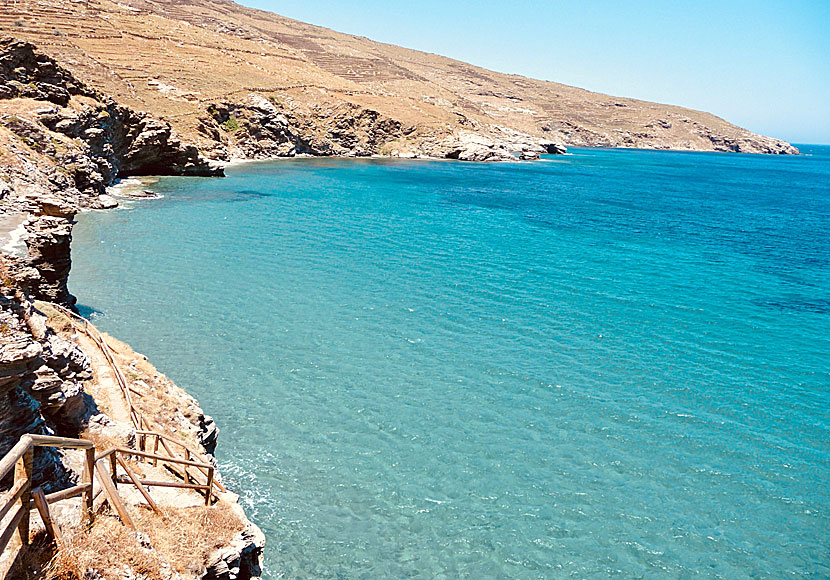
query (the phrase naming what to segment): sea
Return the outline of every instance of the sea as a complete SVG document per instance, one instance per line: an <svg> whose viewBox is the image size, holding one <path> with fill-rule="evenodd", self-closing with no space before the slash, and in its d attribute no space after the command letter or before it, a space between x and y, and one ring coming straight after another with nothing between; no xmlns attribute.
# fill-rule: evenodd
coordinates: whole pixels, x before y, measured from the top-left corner
<svg viewBox="0 0 830 580"><path fill-rule="evenodd" d="M267 537L265 577L283 579L830 579L830 147L802 145L802 157L581 148L533 162L485 164L418 160L298 159L233 165L223 179L164 177L149 186L160 198L124 202L119 210L81 214L74 232L70 290L98 327L128 342L198 400L221 428L217 456L226 482Z"/></svg>

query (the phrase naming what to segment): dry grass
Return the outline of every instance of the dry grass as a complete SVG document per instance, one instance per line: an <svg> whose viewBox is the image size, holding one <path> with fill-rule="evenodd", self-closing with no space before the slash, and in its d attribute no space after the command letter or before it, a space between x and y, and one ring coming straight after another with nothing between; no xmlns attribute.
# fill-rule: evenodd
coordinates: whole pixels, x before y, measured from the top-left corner
<svg viewBox="0 0 830 580"><path fill-rule="evenodd" d="M103 431L86 429L80 433L80 437L93 442L97 452L103 452L118 447L127 447L128 443L126 438L114 436L111 431L101 432Z"/></svg>
<svg viewBox="0 0 830 580"><path fill-rule="evenodd" d="M62 334L72 334L74 329L69 319L62 313L55 308L48 302L35 300L34 307L47 317L47 325L57 333Z"/></svg>
<svg viewBox="0 0 830 580"><path fill-rule="evenodd" d="M17 282L13 276L9 267L1 257L0 260L0 286L8 288L13 288L17 286Z"/></svg>
<svg viewBox="0 0 830 580"><path fill-rule="evenodd" d="M64 545L45 569L44 580L80 580L84 578L87 571L94 569L107 576L109 572L121 572L126 565L137 575L144 575L150 578L159 578L163 562L160 555L143 547L134 533L124 526L117 518L110 516L99 516L96 523L88 533L78 530L64 530Z"/></svg>
<svg viewBox="0 0 830 580"><path fill-rule="evenodd" d="M235 534L243 530L244 525L239 517L226 502L221 502L209 507L204 506L188 508L162 508L164 515L163 520L149 511L144 511L136 517L136 525L150 536L153 546L167 557L178 572L199 573L203 568L207 557L217 549L228 545Z"/></svg>
<svg viewBox="0 0 830 580"><path fill-rule="evenodd" d="M87 571L94 569L106 577L122 574L126 565L137 577L158 578L169 576L169 570L190 576L200 574L204 569L208 556L218 548L227 545L233 536L244 528L242 522L225 501L210 507L178 508L162 508L163 518L146 509L130 509L139 531L149 538L149 548L141 543L139 535L122 525L118 519L110 515L100 515L90 531L73 530L64 532L64 547L53 558L40 578L47 580L82 580Z"/></svg>

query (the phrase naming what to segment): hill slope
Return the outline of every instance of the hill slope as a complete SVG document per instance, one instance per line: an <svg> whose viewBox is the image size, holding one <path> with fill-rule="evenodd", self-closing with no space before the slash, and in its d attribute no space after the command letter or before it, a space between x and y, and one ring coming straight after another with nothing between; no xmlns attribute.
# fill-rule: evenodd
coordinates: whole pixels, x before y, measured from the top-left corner
<svg viewBox="0 0 830 580"><path fill-rule="evenodd" d="M779 140L753 134L708 113L631 99L617 98L560 84L493 72L447 58L346 35L221 0L0 0L0 35L31 41L89 85L115 98L120 104L166 119L177 133L214 159L257 158L301 153L423 155L482 160L511 156L533 157L544 150L556 151L554 144L772 153L797 153L793 147Z"/></svg>

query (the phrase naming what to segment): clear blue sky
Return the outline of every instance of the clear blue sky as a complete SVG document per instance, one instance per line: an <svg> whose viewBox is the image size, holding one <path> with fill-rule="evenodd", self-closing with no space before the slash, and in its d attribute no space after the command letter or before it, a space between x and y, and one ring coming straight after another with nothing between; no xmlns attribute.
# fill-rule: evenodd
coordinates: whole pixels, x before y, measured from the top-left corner
<svg viewBox="0 0 830 580"><path fill-rule="evenodd" d="M694 2L624 1L464 1L331 0L283 2L275 0L242 0L243 4L351 34L448 56L495 70L551 80L606 93L686 106L711 112L748 129L799 143L830 143L830 0L790 1L699 0Z"/></svg>

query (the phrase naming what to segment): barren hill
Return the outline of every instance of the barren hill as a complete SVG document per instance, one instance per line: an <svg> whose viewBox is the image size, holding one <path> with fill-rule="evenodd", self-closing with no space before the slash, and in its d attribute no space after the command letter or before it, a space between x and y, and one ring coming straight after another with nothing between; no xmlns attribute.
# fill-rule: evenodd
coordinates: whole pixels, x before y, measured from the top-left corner
<svg viewBox="0 0 830 580"><path fill-rule="evenodd" d="M223 160L235 157L256 158L304 153L351 155L386 154L405 156L421 155L486 160L515 156L531 158L546 150L554 153L560 145L730 151L758 153L797 153L790 144L741 129L711 114L678 107L604 95L556 83L497 73L447 58L343 34L221 0L0 0L0 34L33 42L79 78L124 105L168 121L179 136L197 145L207 156Z"/></svg>

